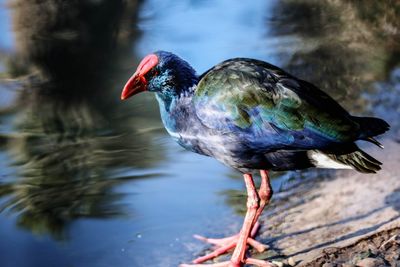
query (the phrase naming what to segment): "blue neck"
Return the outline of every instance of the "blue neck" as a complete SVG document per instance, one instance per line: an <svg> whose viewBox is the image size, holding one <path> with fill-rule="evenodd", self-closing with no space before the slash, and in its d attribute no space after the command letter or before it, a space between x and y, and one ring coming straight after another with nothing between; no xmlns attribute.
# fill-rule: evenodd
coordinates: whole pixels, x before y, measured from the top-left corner
<svg viewBox="0 0 400 267"><path fill-rule="evenodd" d="M179 90L180 94L178 95L169 95L158 93L156 93L156 98L159 104L160 112L163 123L168 132L171 134L179 131L182 120L185 120L185 113L191 112L191 100L194 94L195 89L197 81L197 77L190 86L185 86Z"/></svg>
<svg viewBox="0 0 400 267"><path fill-rule="evenodd" d="M160 89L156 91L156 97L161 107L168 113L174 105L174 103L179 101L184 98L192 97L199 79L194 70L189 66L187 66L186 69L184 68L180 71L174 74L174 81L173 85L158 85Z"/></svg>

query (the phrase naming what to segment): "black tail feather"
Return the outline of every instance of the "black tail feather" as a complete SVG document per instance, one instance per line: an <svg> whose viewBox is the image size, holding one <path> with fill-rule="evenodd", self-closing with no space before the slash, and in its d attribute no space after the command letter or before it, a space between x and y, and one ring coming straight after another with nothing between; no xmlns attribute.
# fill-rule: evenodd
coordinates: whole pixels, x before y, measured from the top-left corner
<svg viewBox="0 0 400 267"><path fill-rule="evenodd" d="M369 140L367 139L381 134L382 134L388 130L389 130L390 126L387 122L381 119L372 117L353 117L356 122L359 123L360 127L360 134L359 139L369 141L376 144L373 140Z"/></svg>

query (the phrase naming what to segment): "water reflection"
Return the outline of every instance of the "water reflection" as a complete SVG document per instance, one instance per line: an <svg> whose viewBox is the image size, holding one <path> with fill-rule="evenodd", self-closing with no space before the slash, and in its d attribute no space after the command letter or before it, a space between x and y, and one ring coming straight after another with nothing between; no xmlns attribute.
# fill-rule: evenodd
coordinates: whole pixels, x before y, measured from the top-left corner
<svg viewBox="0 0 400 267"><path fill-rule="evenodd" d="M400 57L400 24L398 18L400 14L400 5L398 1L366 1L362 2L343 0L326 3L315 1L297 1L285 0L276 5L274 15L268 23L273 23L272 36L296 35L299 45L284 67L292 73L315 84L341 102L344 106L354 113L363 114L374 112L364 96L365 92L379 95L380 91L374 87L374 82L378 80L386 80L394 67L398 66Z"/></svg>
<svg viewBox="0 0 400 267"><path fill-rule="evenodd" d="M122 70L117 67L124 60L134 61L134 56L130 52L130 45L138 37L134 27L138 3L134 1L91 1L65 2L49 1L15 1L12 6L13 25L16 35L17 53L14 58L14 63L9 69L9 76L29 74L19 91L19 97L15 103L12 133L5 137L6 149L13 159L19 177L14 183L0 183L0 196L7 196L7 200L2 204L1 209L18 214L17 225L37 233L48 233L58 238L65 237L64 227L74 219L82 217L102 218L123 215L123 210L119 202L121 195L114 190L115 186L143 175L121 176L116 170L126 167L147 168L164 157L162 149L150 152L141 148L148 147L157 130L158 124L154 119L156 110L120 104L118 97L121 86L121 75L126 78L131 69ZM146 120L148 132L142 128L140 120ZM15 68L26 65L30 66L19 70Z"/></svg>

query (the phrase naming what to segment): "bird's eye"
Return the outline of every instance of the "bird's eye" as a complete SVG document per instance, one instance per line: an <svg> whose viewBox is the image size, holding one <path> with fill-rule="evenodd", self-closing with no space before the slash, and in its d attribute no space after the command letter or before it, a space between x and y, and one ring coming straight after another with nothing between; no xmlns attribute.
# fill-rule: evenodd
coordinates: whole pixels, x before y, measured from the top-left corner
<svg viewBox="0 0 400 267"><path fill-rule="evenodd" d="M155 68L152 69L145 74L146 81L147 80L149 80L155 76L159 75L158 74L158 70Z"/></svg>

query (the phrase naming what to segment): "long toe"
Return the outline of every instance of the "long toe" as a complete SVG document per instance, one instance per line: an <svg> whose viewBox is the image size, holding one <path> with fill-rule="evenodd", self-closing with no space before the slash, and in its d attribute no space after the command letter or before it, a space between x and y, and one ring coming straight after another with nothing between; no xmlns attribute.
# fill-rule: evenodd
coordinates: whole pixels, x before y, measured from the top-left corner
<svg viewBox="0 0 400 267"><path fill-rule="evenodd" d="M180 267L229 267L230 262L229 261L225 261L225 262L216 263L208 264L182 264L178 266Z"/></svg>
<svg viewBox="0 0 400 267"><path fill-rule="evenodd" d="M238 234L223 238L209 238L199 235L193 235L193 237L203 242L207 243L220 247L227 246L225 245L229 244L238 239L239 234Z"/></svg>
<svg viewBox="0 0 400 267"><path fill-rule="evenodd" d="M236 245L237 242L234 240L224 246L217 248L213 251L212 252L205 255L197 258L194 261L193 259L193 263L202 263L206 261L210 260L228 252L229 250L233 249Z"/></svg>
<svg viewBox="0 0 400 267"><path fill-rule="evenodd" d="M226 261L224 262L208 264L182 264L178 266L180 267L242 267L243 265L239 263L233 263L230 261ZM276 267L278 266L274 264L267 261L252 258L248 258L246 259L245 260L245 264L261 267Z"/></svg>
<svg viewBox="0 0 400 267"><path fill-rule="evenodd" d="M270 262L262 260L252 258L248 258L246 259L245 260L245 264L254 265L252 266L267 267L276 267L278 266Z"/></svg>
<svg viewBox="0 0 400 267"><path fill-rule="evenodd" d="M231 249L232 243L236 244L240 233L227 237L223 238L208 238L204 236L195 234L193 237L203 242L211 244L215 246L215 251L219 248L226 248ZM254 237L257 233L260 227L260 225L258 221L256 221L256 222L252 228L250 235L247 241L248 245L249 245L254 248L260 253L268 249L268 246L261 243L252 238L254 238ZM222 253L218 255L220 255L226 252L228 250L226 250ZM224 250L220 250L218 251L222 251Z"/></svg>
<svg viewBox="0 0 400 267"><path fill-rule="evenodd" d="M238 240L238 236L232 236L234 237L224 238L223 242L219 243L218 244L217 246L212 252L200 257L196 258L193 262L194 263L202 263L206 261L210 260L219 256L226 253L231 250L236 246ZM248 238L247 240L247 244L252 247L257 251L260 253L265 251L269 247L257 241L252 238ZM213 238L212 244L216 244ZM219 241L221 240L216 240Z"/></svg>

